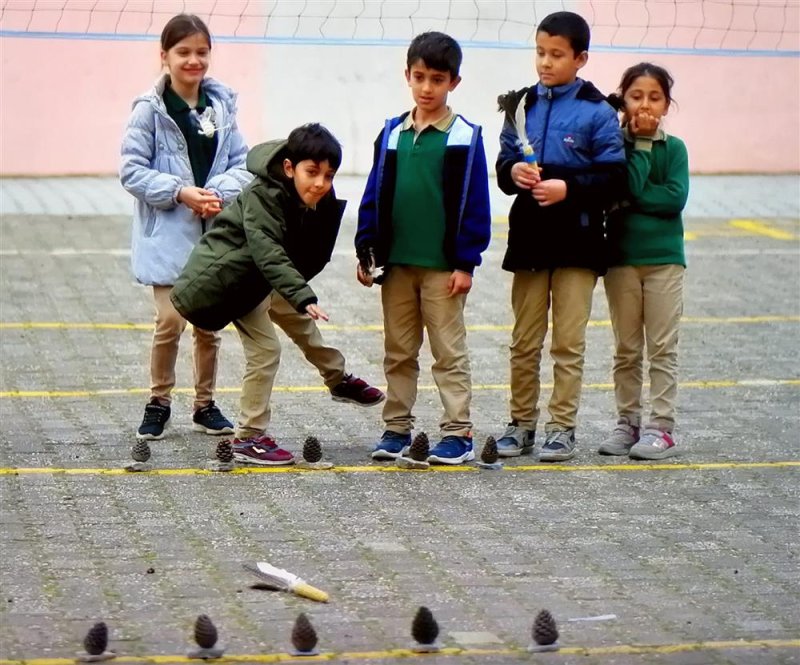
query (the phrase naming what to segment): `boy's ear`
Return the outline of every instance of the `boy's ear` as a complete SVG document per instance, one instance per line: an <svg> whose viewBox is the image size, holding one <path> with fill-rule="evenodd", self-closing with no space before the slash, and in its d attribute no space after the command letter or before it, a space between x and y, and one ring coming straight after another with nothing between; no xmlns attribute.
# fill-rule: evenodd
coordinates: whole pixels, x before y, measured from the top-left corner
<svg viewBox="0 0 800 665"><path fill-rule="evenodd" d="M405 69L404 71L404 75L407 82L408 83L410 84L410 71L409 69Z"/></svg>
<svg viewBox="0 0 800 665"><path fill-rule="evenodd" d="M448 89L449 92L453 92L457 86L458 86L461 81L461 77L459 76L454 77L456 78L452 78Z"/></svg>
<svg viewBox="0 0 800 665"><path fill-rule="evenodd" d="M288 158L285 158L283 162L283 167L284 173L287 178L293 178L294 170L292 163Z"/></svg>
<svg viewBox="0 0 800 665"><path fill-rule="evenodd" d="M580 69L587 64L589 57L589 51L583 51L576 57L575 62L576 60L577 69Z"/></svg>

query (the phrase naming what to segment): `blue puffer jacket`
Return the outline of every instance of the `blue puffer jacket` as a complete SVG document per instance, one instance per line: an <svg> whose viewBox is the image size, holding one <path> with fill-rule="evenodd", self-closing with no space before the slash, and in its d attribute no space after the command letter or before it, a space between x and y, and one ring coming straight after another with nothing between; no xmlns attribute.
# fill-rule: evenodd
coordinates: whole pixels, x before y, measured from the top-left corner
<svg viewBox="0 0 800 665"><path fill-rule="evenodd" d="M203 232L203 220L183 204L178 204L176 197L182 187L196 185L212 191L227 204L234 199L253 176L244 168L248 148L236 125L236 94L229 88L210 78L203 79L203 89L216 115L218 130L217 152L206 183L195 183L184 136L167 111L162 97L167 79L166 75L159 80L151 91L134 100L133 109L122 140L120 178L122 186L135 197L132 236L132 269L136 280L145 285L173 285Z"/></svg>
<svg viewBox="0 0 800 665"><path fill-rule="evenodd" d="M541 83L503 96L498 100L507 117L500 138L500 151L496 165L498 185L506 194L517 195L509 214L508 247L502 267L508 271L551 269L561 267L581 267L604 273L607 266L605 226L605 212L625 192L626 164L623 140L616 112L606 101L604 95L588 82L578 79L571 84L545 88ZM540 207L529 190L521 190L512 182L511 171L513 164L524 160L513 122L518 104L525 104L527 137L535 150L542 179L563 179L567 185L567 199L550 206Z"/></svg>

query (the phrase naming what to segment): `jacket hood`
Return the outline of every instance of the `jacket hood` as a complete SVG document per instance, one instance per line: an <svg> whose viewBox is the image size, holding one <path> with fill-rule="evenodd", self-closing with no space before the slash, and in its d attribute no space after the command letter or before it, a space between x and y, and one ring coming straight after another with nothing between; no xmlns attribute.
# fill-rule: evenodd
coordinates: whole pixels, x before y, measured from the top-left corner
<svg viewBox="0 0 800 665"><path fill-rule="evenodd" d="M276 183L285 186L285 177L283 173L283 161L284 157L283 153L287 144L286 139L279 139L270 141L256 145L248 153L246 163L246 169L255 175Z"/></svg>
<svg viewBox="0 0 800 665"><path fill-rule="evenodd" d="M235 109L236 104L237 94L230 88L210 77L205 77L202 82L202 86L208 96L220 101L226 108L229 112ZM156 81L151 89L135 98L132 104L133 107L142 102L149 102L163 107L163 94L169 75L165 73Z"/></svg>

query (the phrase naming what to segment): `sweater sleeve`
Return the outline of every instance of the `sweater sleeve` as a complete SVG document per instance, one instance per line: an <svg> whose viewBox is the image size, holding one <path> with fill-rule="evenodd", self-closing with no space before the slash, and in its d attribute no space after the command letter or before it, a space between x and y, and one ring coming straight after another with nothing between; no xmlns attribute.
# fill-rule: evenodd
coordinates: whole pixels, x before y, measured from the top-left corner
<svg viewBox="0 0 800 665"><path fill-rule="evenodd" d="M302 275L295 266L286 252L283 228L285 223L284 216L279 204L273 201L264 200L256 190L250 190L244 203L243 216L243 224L247 242L253 260L267 282L299 312L303 312L307 304L317 303L317 297Z"/></svg>
<svg viewBox="0 0 800 665"><path fill-rule="evenodd" d="M636 140L628 160L628 183L631 196L640 211L648 214L668 216L679 214L684 208L688 199L689 181L688 154L684 143L675 137L667 137L667 174L664 183L654 183L650 178L652 167L652 141L640 138Z"/></svg>

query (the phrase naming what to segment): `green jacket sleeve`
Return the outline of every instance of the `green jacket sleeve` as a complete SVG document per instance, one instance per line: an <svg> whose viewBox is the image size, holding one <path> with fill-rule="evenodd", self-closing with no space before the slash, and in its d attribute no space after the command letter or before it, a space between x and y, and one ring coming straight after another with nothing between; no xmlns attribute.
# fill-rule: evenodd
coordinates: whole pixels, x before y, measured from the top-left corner
<svg viewBox="0 0 800 665"><path fill-rule="evenodd" d="M243 214L243 224L249 250L256 265L268 283L299 312L304 312L307 305L317 302L317 297L302 275L297 269L286 252L285 241L285 216L278 202L265 199L255 187L245 202Z"/></svg>
<svg viewBox="0 0 800 665"><path fill-rule="evenodd" d="M637 139L628 159L628 178L629 190L637 209L644 213L662 216L673 216L679 214L684 208L688 199L689 185L688 155L684 142L674 137L668 137L666 145L666 177L663 183L656 184L650 180L654 157L653 142L645 139Z"/></svg>

